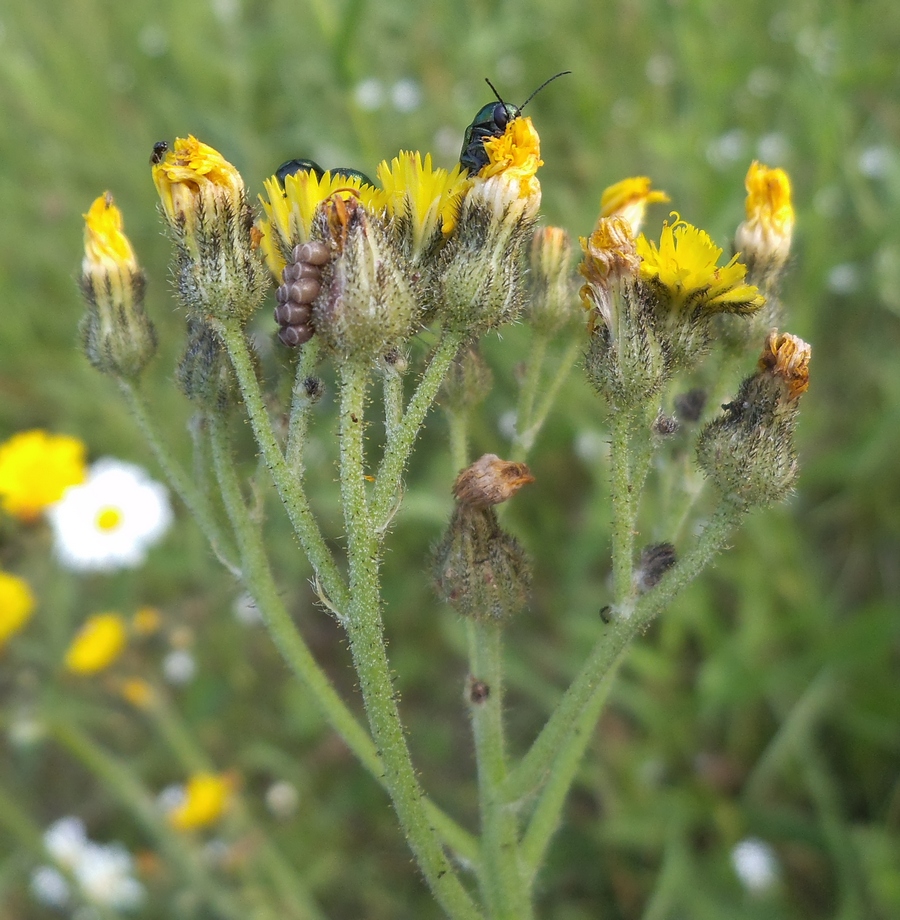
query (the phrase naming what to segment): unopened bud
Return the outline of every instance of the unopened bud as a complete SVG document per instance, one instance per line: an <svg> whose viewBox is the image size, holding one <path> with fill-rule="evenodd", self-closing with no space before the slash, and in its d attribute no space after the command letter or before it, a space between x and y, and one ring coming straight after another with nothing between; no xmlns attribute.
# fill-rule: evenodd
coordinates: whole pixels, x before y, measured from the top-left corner
<svg viewBox="0 0 900 920"><path fill-rule="evenodd" d="M459 502L473 507L488 507L504 502L513 496L525 485L534 482L534 478L531 474L526 464L501 460L496 454L485 454L470 466L461 472L454 483L453 492Z"/></svg>
<svg viewBox="0 0 900 920"><path fill-rule="evenodd" d="M530 271L528 277L529 298L526 304L527 317L538 333L551 336L579 316L578 299L571 267L572 244L568 233L560 227L537 228L532 237L530 252Z"/></svg>
<svg viewBox="0 0 900 920"><path fill-rule="evenodd" d="M239 403L240 395L236 378L226 349L213 329L199 318L188 317L188 340L181 358L176 368L176 383L183 393L204 410L210 412L221 412Z"/></svg>
<svg viewBox="0 0 900 920"><path fill-rule="evenodd" d="M700 418L707 402L707 392L701 388L695 388L676 396L674 401L677 418L681 421L687 423L696 423Z"/></svg>
<svg viewBox="0 0 900 920"><path fill-rule="evenodd" d="M85 249L80 286L88 308L80 327L84 350L91 364L101 372L127 379L136 378L156 352L157 342L155 330L143 307L145 277L138 264L130 243L122 229L122 215L107 192L95 200L85 217Z"/></svg>
<svg viewBox="0 0 900 920"><path fill-rule="evenodd" d="M797 476L797 461L793 440L799 407L799 398L808 387L808 369L811 347L798 338L773 331L768 337L756 373L742 383L734 400L723 407L723 414L708 424L701 433L697 448L698 463L728 500L742 508L768 504L786 498Z"/></svg>
<svg viewBox="0 0 900 920"><path fill-rule="evenodd" d="M784 169L771 169L754 160L749 169L746 178L746 220L739 226L735 236L735 249L741 254L748 267L749 278L756 284L771 286L781 272L789 256L794 222L790 182Z"/></svg>
<svg viewBox="0 0 900 920"><path fill-rule="evenodd" d="M451 365L443 381L440 393L440 402L450 412L465 412L481 404L490 392L493 384L493 374L476 345L461 351Z"/></svg>

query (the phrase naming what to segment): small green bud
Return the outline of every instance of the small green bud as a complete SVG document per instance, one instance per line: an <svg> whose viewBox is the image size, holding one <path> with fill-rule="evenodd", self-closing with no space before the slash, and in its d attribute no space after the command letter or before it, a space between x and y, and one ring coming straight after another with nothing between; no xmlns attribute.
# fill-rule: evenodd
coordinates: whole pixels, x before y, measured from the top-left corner
<svg viewBox="0 0 900 920"><path fill-rule="evenodd" d="M768 338L756 373L742 383L734 400L723 407L723 414L704 427L698 440L697 457L701 468L715 483L725 498L743 509L780 501L788 495L796 479L798 468L793 439L799 408L799 398L808 387L808 369L811 347L798 338L773 331Z"/></svg>
<svg viewBox="0 0 900 920"><path fill-rule="evenodd" d="M528 277L528 290L530 295L525 308L528 320L539 334L551 336L575 320L579 315L577 291L571 269L572 244L567 231L557 227L544 227L534 231L530 248L530 271Z"/></svg>
<svg viewBox="0 0 900 920"><path fill-rule="evenodd" d="M176 368L176 383L183 393L207 412L223 412L240 402L240 393L237 382L227 351L213 329L199 318L190 317L188 321L188 340L183 354Z"/></svg>
<svg viewBox="0 0 900 920"><path fill-rule="evenodd" d="M154 326L144 310L143 303L146 282L129 241L122 231L122 217L110 194L106 193L95 200L85 218L85 249L80 286L87 305L80 327L83 348L91 364L101 372L126 379L136 379L156 352L157 340Z"/></svg>
<svg viewBox="0 0 900 920"><path fill-rule="evenodd" d="M488 395L493 385L493 374L476 345L461 351L451 365L445 378L440 393L440 402L450 412L463 413L480 405Z"/></svg>

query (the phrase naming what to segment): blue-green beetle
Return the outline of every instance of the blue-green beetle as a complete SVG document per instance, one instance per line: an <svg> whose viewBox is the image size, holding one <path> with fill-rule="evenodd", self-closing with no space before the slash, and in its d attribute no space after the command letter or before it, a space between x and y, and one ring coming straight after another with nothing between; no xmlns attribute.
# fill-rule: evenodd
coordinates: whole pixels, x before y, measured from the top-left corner
<svg viewBox="0 0 900 920"><path fill-rule="evenodd" d="M364 185L374 186L373 181L362 172L348 168L340 167L328 170L324 170L321 166L314 161L307 159L292 159L282 164L275 173L276 178L283 189L287 176L303 171L312 172L320 181L327 171L334 177L351 178L356 178Z"/></svg>
<svg viewBox="0 0 900 920"><path fill-rule="evenodd" d="M554 80L572 72L566 71L557 74L547 80L536 89L520 107L504 102L491 82L486 78L487 83L499 101L489 103L482 107L466 130L459 161L461 166L467 170L470 175L475 175L489 162L483 143L489 138L502 136L510 122L519 116L525 107L537 93Z"/></svg>

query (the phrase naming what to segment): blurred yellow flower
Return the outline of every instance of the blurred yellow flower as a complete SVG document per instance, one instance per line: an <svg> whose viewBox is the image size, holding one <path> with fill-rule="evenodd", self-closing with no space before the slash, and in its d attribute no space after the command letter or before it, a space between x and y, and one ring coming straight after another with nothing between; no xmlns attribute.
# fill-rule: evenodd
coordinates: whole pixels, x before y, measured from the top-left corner
<svg viewBox="0 0 900 920"><path fill-rule="evenodd" d="M168 820L171 826L178 830L191 830L208 826L220 818L229 805L235 786L235 777L230 774L197 773L190 778L186 786L183 802L169 813Z"/></svg>
<svg viewBox="0 0 900 920"><path fill-rule="evenodd" d="M62 435L52 435L39 429L18 433L0 446L0 502L6 512L28 523L37 519L45 508L57 502L68 487L82 482L86 479L85 446L78 438Z"/></svg>
<svg viewBox="0 0 900 920"><path fill-rule="evenodd" d="M162 620L159 610L151 606L144 606L137 610L133 616L131 625L134 633L141 636L148 636L153 634L159 630Z"/></svg>
<svg viewBox="0 0 900 920"><path fill-rule="evenodd" d="M21 630L32 616L35 604L35 599L28 584L22 579L0 570L0 649L9 638Z"/></svg>
<svg viewBox="0 0 900 920"><path fill-rule="evenodd" d="M156 695L152 686L146 681L140 678L132 678L126 680L120 685L119 690L123 698L134 706L141 709L145 709L151 706L156 699Z"/></svg>
<svg viewBox="0 0 900 920"><path fill-rule="evenodd" d="M106 613L93 615L83 625L71 643L65 655L65 666L72 673L87 675L96 673L107 668L119 657L126 643L126 626L122 617L114 613Z"/></svg>
<svg viewBox="0 0 900 920"><path fill-rule="evenodd" d="M636 241L638 254L641 258L640 274L647 281L656 283L665 288L669 299L668 309L673 312L684 310L706 314L719 313L750 313L760 308L765 300L756 287L743 282L747 269L735 255L725 266L719 266L718 262L723 250L715 245L706 232L680 219L676 213L674 224L665 221L658 246L642 234Z"/></svg>
<svg viewBox="0 0 900 920"><path fill-rule="evenodd" d="M647 177L631 177L607 187L601 196L601 217L606 218L614 216L624 218L628 223L634 236L639 233L648 204L670 201L669 196L663 191L651 189L651 179Z"/></svg>

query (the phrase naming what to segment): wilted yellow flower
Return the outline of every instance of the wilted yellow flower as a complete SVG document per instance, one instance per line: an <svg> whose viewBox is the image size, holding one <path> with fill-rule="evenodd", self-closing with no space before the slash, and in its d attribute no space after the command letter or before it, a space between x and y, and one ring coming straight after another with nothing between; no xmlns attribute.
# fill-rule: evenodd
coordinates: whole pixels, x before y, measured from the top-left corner
<svg viewBox="0 0 900 920"><path fill-rule="evenodd" d="M168 820L171 826L178 830L192 830L208 826L218 820L228 807L235 788L235 777L230 774L197 773L190 778L185 789L184 801L169 813Z"/></svg>
<svg viewBox="0 0 900 920"><path fill-rule="evenodd" d="M447 236L455 227L461 196L471 183L465 170L459 164L451 171L433 168L430 154L425 155L424 164L420 152L403 151L388 164L385 160L378 167L376 173L383 189L376 191L375 206L386 210L390 218L409 222L410 228L412 257L416 257L439 229Z"/></svg>
<svg viewBox="0 0 900 920"><path fill-rule="evenodd" d="M607 187L601 196L601 217L621 217L627 221L634 237L640 232L647 206L651 204L670 201L669 196L663 191L651 189L652 180L647 177L631 177Z"/></svg>
<svg viewBox="0 0 900 920"><path fill-rule="evenodd" d="M167 220L174 226L186 225L191 228L200 218L203 212L212 208L213 213L218 209L213 202L236 202L243 198L244 184L238 170L213 148L190 136L176 139L173 149L152 168L152 174Z"/></svg>
<svg viewBox="0 0 900 920"><path fill-rule="evenodd" d="M114 613L105 613L92 616L83 625L71 643L65 655L65 667L72 673L87 675L96 673L107 668L118 658L126 643L126 627L122 617Z"/></svg>
<svg viewBox="0 0 900 920"><path fill-rule="evenodd" d="M0 571L0 649L9 638L21 630L32 616L35 604L35 600L28 583L14 575Z"/></svg>
<svg viewBox="0 0 900 920"><path fill-rule="evenodd" d="M747 268L735 256L724 266L717 265L723 250L714 244L706 232L685 222L676 214L674 224L665 221L658 246L642 234L637 240L637 251L641 259L640 275L646 280L664 287L669 301L668 309L673 312L696 311L707 315L717 313L752 313L766 302L755 286L744 283Z"/></svg>
<svg viewBox="0 0 900 920"><path fill-rule="evenodd" d="M771 169L754 160L748 171L745 184L747 189L746 210L747 218L738 228L735 239L735 246L755 272L758 267L760 275L781 268L789 256L794 220L794 212L791 201L790 180L783 169Z"/></svg>
<svg viewBox="0 0 900 920"><path fill-rule="evenodd" d="M62 435L52 435L39 429L18 433L0 446L0 501L5 511L27 523L37 519L45 508L57 502L69 486L82 483L86 479L85 446L78 438Z"/></svg>
<svg viewBox="0 0 900 920"><path fill-rule="evenodd" d="M345 198L355 197L370 213L377 209L375 188L363 183L358 176L333 175L328 171L320 178L313 170L300 170L285 177L283 189L278 177L273 176L263 181L267 197L259 196L267 217L256 224L261 234L260 244L270 271L280 282L283 270L294 247L310 240L313 220L320 205L335 195Z"/></svg>
<svg viewBox="0 0 900 920"><path fill-rule="evenodd" d="M811 358L811 347L800 338L789 334L781 334L774 330L768 334L758 367L760 371L770 371L772 375L780 378L787 384L789 400L795 400L807 390L809 385L809 365Z"/></svg>

